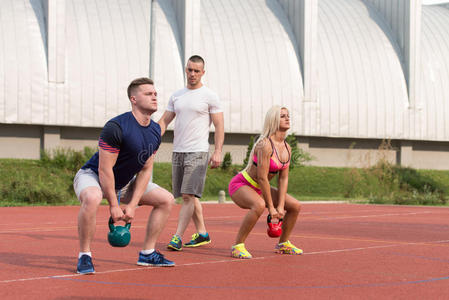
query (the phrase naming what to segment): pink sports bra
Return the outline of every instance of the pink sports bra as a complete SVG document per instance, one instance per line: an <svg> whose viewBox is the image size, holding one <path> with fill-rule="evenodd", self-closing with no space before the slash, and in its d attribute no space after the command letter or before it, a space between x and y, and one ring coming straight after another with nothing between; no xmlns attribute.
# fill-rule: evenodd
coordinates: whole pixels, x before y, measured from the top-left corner
<svg viewBox="0 0 449 300"><path fill-rule="evenodd" d="M272 138L268 138L270 142L272 147L272 151L270 159L269 172L269 173L276 174L281 170L285 169L289 167L290 159L290 153L288 149L286 141L284 139L284 143L287 150L289 156L287 161L283 163L280 159L276 149L271 139ZM277 158L282 165L281 166L276 163L273 159L272 157L275 152ZM253 163L256 167L257 165L257 157L255 153L253 156Z"/></svg>

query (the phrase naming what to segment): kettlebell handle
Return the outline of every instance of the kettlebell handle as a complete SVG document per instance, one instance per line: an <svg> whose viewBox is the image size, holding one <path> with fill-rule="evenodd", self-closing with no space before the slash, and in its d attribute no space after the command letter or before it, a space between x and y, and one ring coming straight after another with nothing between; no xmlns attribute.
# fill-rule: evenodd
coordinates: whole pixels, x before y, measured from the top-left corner
<svg viewBox="0 0 449 300"><path fill-rule="evenodd" d="M267 223L272 223L272 218L270 214L268 214L267 217ZM280 218L278 223L281 223L283 220L284 219Z"/></svg>
<svg viewBox="0 0 449 300"><path fill-rule="evenodd" d="M115 229L114 222L112 216L110 216L109 221L108 223L110 232L113 232ZM125 227L129 230L131 225L132 224L128 222L128 223L125 224Z"/></svg>

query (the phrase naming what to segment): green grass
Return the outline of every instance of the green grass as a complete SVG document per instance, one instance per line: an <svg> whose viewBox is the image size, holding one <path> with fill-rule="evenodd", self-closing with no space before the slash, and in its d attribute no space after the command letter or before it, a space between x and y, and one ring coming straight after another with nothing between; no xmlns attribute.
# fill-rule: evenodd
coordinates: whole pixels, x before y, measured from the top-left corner
<svg viewBox="0 0 449 300"><path fill-rule="evenodd" d="M78 203L73 191L72 187L69 183L73 181L74 173L68 170L50 166L43 166L40 161L30 160L20 160L2 159L0 162L0 178L2 178L0 185L0 205L5 206L38 205L57 205L64 204L66 205Z"/></svg>
<svg viewBox="0 0 449 300"><path fill-rule="evenodd" d="M446 204L442 200L442 196L445 200L449 194L449 171L425 170L413 170L401 168L397 170L393 167L383 166L365 169L301 166L290 170L288 193L301 201L314 200L338 200L361 201L375 203L419 204L438 205ZM0 159L0 175L2 179L0 183L0 206L47 205L79 205L74 193L72 183L79 163L77 159L67 164L59 157L56 163L47 157L41 160ZM243 167L233 165L225 170L220 168L208 170L205 188L202 200L218 200L218 191L223 190L227 193L227 187L230 180ZM171 163L155 163L153 181L171 192ZM276 186L276 177L271 183Z"/></svg>
<svg viewBox="0 0 449 300"><path fill-rule="evenodd" d="M445 193L449 195L449 171L441 170L419 170L419 173L423 174L423 175L433 179L433 180L439 184Z"/></svg>
<svg viewBox="0 0 449 300"><path fill-rule="evenodd" d="M288 192L293 195L298 195L301 197L308 197L311 199L315 199L319 198L326 199L344 198L345 187L344 182L344 178L345 168L318 167L304 166L302 167L296 167L289 172L289 183Z"/></svg>

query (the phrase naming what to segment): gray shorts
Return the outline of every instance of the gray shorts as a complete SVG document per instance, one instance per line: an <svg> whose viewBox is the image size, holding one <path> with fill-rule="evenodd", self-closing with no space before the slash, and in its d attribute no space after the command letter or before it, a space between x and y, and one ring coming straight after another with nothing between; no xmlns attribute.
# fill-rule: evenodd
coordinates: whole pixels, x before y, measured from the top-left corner
<svg viewBox="0 0 449 300"><path fill-rule="evenodd" d="M101 188L98 175L91 169L80 169L77 173L74 179L74 183L73 184L75 193L78 199L81 193L85 188L90 187L98 187L101 191ZM126 186L121 189L116 191L118 199L123 203L128 203L132 196L134 190L135 182L135 175L131 180ZM159 187L158 185L154 183L150 180L144 193L145 194Z"/></svg>
<svg viewBox="0 0 449 300"><path fill-rule="evenodd" d="M172 191L175 198L181 197L184 194L189 194L194 195L198 198L201 198L204 188L208 164L209 152L191 152L185 153L177 152L173 152L172 157Z"/></svg>

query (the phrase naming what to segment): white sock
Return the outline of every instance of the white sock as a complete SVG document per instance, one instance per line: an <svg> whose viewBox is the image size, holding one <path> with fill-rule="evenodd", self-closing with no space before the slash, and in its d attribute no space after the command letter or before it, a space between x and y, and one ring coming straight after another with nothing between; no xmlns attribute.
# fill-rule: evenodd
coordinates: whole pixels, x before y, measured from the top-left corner
<svg viewBox="0 0 449 300"><path fill-rule="evenodd" d="M154 249L150 249L146 250L141 250L140 252L145 255L147 255L152 253L156 250Z"/></svg>
<svg viewBox="0 0 449 300"><path fill-rule="evenodd" d="M78 258L81 258L82 255L87 255L91 257L92 257L92 256L91 252L79 252L79 254Z"/></svg>

